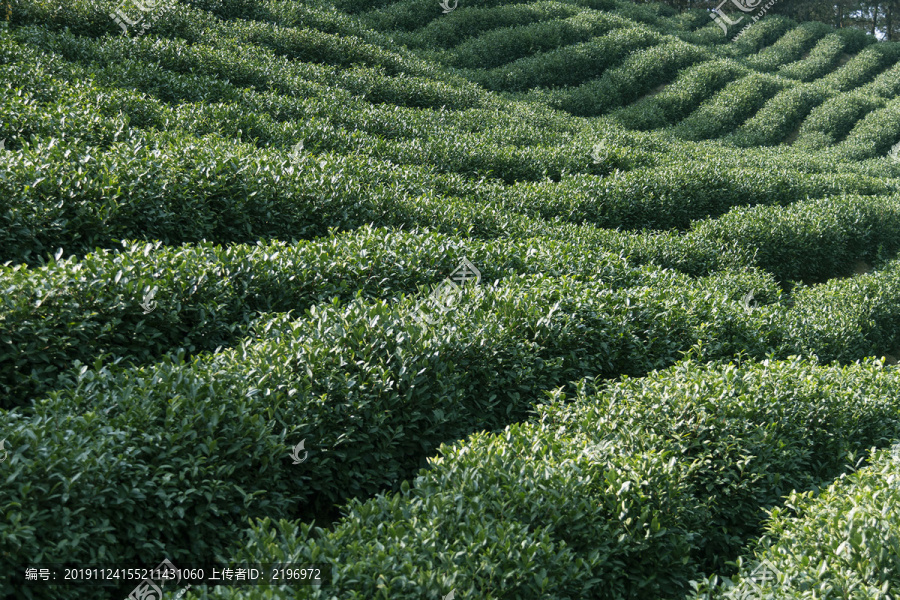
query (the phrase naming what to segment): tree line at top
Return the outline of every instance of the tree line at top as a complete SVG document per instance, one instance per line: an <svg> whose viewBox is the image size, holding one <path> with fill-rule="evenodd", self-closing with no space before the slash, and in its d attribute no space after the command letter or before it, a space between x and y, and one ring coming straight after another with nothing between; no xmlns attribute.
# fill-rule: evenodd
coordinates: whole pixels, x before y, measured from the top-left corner
<svg viewBox="0 0 900 600"><path fill-rule="evenodd" d="M883 41L900 41L900 0L840 0L829 2L818 0L777 0L767 12L781 14L798 21L820 21L839 28L852 27L863 29ZM745 6L762 5L768 2L752 0L691 0L658 0L679 11L694 9L712 10L720 6L726 11L735 2L745 2ZM647 3L655 0L633 0L638 3Z"/></svg>

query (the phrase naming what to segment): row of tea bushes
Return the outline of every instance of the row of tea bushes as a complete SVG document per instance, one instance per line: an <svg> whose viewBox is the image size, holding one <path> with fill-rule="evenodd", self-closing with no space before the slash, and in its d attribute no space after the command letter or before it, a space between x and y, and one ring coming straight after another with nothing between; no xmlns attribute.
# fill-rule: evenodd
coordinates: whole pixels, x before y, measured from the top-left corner
<svg viewBox="0 0 900 600"><path fill-rule="evenodd" d="M388 301L441 281L456 268L464 256L475 264L486 282L518 274L539 274L603 280L610 289L640 285L646 277L658 277L658 267L631 268L625 260L588 242L541 239L464 240L436 233L398 232L365 226L356 231L290 245L281 242L223 247L205 243L177 248L160 248L160 244L126 243L120 251L89 254L80 260L57 260L38 268L0 266L0 287L6 291L0 302L0 318L6 326L0 341L0 409L20 405L51 390L58 374L72 367L76 360L90 365L102 354L139 364L157 359L165 353L181 347L192 354L230 344L247 333L252 319L262 312L293 312L301 314L312 305L339 298L344 303L357 296ZM149 314L141 305L152 292Z"/></svg>
<svg viewBox="0 0 900 600"><path fill-rule="evenodd" d="M492 7L468 6L465 10L453 11L439 19L434 20L413 32L392 31L392 35L398 41L414 48L439 49L448 49L485 32L502 28L529 26L538 22L567 19L585 10L573 4L552 0L519 4L511 3Z"/></svg>
<svg viewBox="0 0 900 600"><path fill-rule="evenodd" d="M840 597L876 600L892 597L900 587L900 574L896 567L897 548L900 543L900 462L895 449L873 450L868 458L869 466L841 477L817 496L809 492L792 492L785 502L785 508L775 508L767 522L763 539L753 544L754 554L740 557L737 562L739 572L731 578L713 576L698 583L691 597L697 600L730 599L743 598L749 593L764 597L795 600L818 597Z"/></svg>
<svg viewBox="0 0 900 600"><path fill-rule="evenodd" d="M866 114L883 105L883 101L876 97L858 92L847 92L830 98L812 110L809 116L801 125L795 145L800 147L819 148L833 145L841 141Z"/></svg>
<svg viewBox="0 0 900 600"><path fill-rule="evenodd" d="M838 154L848 160L861 160L885 156L900 140L900 101L895 99L880 108L869 113L856 125L846 138L835 150Z"/></svg>
<svg viewBox="0 0 900 600"><path fill-rule="evenodd" d="M772 45L754 55L746 57L746 64L752 68L763 71L774 71L787 63L800 59L803 54L811 49L818 40L833 32L833 28L825 23L813 21L803 23L792 29Z"/></svg>
<svg viewBox="0 0 900 600"><path fill-rule="evenodd" d="M178 134L156 133L113 144L102 153L92 154L89 146L74 142L64 147L52 142L2 154L8 173L0 182L0 223L0 261L34 262L62 247L67 254L82 254L98 247L111 247L116 239L158 239L170 244L206 239L221 243L249 243L261 238L298 239L325 235L329 228L350 229L375 220L395 194L387 184L368 183L381 171L384 177L392 170L388 166L347 156L314 156L303 154L289 162L282 153L260 150L213 136L191 139Z"/></svg>
<svg viewBox="0 0 900 600"><path fill-rule="evenodd" d="M658 277L657 269L628 267L621 256L632 262L674 267L698 276L731 266L757 266L768 270L782 283L795 279L818 280L849 272L861 261L877 264L900 249L893 233L900 224L897 202L849 197L800 203L788 208L744 209L704 223L686 235L628 236L583 228L546 228L555 239L466 241L437 234L402 233L367 228L321 240L290 245L277 242L224 249L207 244L177 249L166 249L131 243L120 252L89 255L79 262L64 260L34 269L3 267L0 271L4 289L11 290L0 314L8 325L0 378L7 406L19 404L56 386L55 377L78 360L88 363L105 353L136 363L146 362L180 346L192 353L227 345L246 332L252 318L261 312L303 310L313 304L337 298L344 302L355 296L390 299L436 281L453 270L463 254L478 265L487 281L527 273L601 278L612 288L641 284L646 277ZM865 327L862 343L853 332L840 331L837 339L830 338L830 319L820 331L804 330L799 336L816 340L803 348L831 359L895 351L893 322L875 318L886 339ZM145 296L153 290L159 307L148 315L139 307ZM872 318L863 295L849 293L864 318ZM803 323L818 320L804 312Z"/></svg>
<svg viewBox="0 0 900 600"><path fill-rule="evenodd" d="M883 446L900 436L900 375L871 362L847 367L824 367L795 358L787 361L746 362L740 365L700 365L689 361L638 380L628 379L595 390L587 381L572 403L556 392L534 421L512 425L497 433L480 433L442 449L430 467L400 491L349 503L345 516L329 531L306 524L265 518L233 545L235 560L253 562L273 559L301 563L329 563L334 571L328 586L216 590L216 597L231 600L356 597L410 598L440 597L453 589L462 597L497 598L681 598L698 575L719 568L759 531L765 509L777 507L791 490L811 491L846 470L847 464L873 445ZM202 598L202 592L190 590L186 598Z"/></svg>
<svg viewBox="0 0 900 600"><path fill-rule="evenodd" d="M767 14L765 18L756 23L738 38L725 46L724 53L733 57L744 57L758 53L776 43L787 33L797 27L797 23L791 19L777 14ZM735 33L736 29L731 29L731 33Z"/></svg>
<svg viewBox="0 0 900 600"><path fill-rule="evenodd" d="M587 41L615 30L635 25L627 20L605 12L586 11L569 18L538 22L528 25L497 28L467 39L445 54L434 55L452 66L473 69L491 69L531 55L537 52L555 51L558 47Z"/></svg>
<svg viewBox="0 0 900 600"><path fill-rule="evenodd" d="M752 73L727 85L672 129L677 136L690 140L700 140L720 137L734 130L749 119L775 95L791 83L787 80L761 73Z"/></svg>
<svg viewBox="0 0 900 600"><path fill-rule="evenodd" d="M782 66L778 71L780 75L806 82L822 77L831 71L837 64L841 56L850 49L845 48L845 40L838 33L831 33L820 40L806 58Z"/></svg>
<svg viewBox="0 0 900 600"><path fill-rule="evenodd" d="M889 43L870 45L852 57L841 67L823 77L822 82L840 91L848 91L867 83L896 62L900 56L900 44Z"/></svg>
<svg viewBox="0 0 900 600"><path fill-rule="evenodd" d="M601 227L624 230L686 228L699 225L698 220L719 216L738 206L769 205L789 205L804 199L851 193L869 195L884 195L898 192L898 181L850 175L807 175L787 170L738 168L685 161L671 165L637 168L627 172L619 172L604 178L588 175L575 175L559 182L523 183L497 189L487 197L497 199L512 210L535 214L545 219L563 218L573 222L589 222ZM607 160L616 160L617 146L609 145L600 152L609 154Z"/></svg>
<svg viewBox="0 0 900 600"><path fill-rule="evenodd" d="M526 97L578 116L597 116L637 100L657 86L674 80L681 70L711 57L710 52L704 48L685 43L680 40L672 39L656 46L636 52L630 56L619 66L604 72L600 78L573 88L558 90L531 90Z"/></svg>
<svg viewBox="0 0 900 600"><path fill-rule="evenodd" d="M767 101L759 111L732 134L725 136L725 140L740 146L751 147L766 145L775 145L787 139L801 124L813 109L830 97L830 90L818 82L806 84L802 84L783 90Z"/></svg>
<svg viewBox="0 0 900 600"><path fill-rule="evenodd" d="M555 388L587 376L637 376L675 363L698 339L714 338L725 357L745 351L761 354L767 346L745 316L739 299L748 289L765 290L759 297L778 295L773 282L760 274L728 273L697 282L675 273L660 273L640 287L610 291L605 282L533 276L470 288L441 320L425 329L414 322L415 298L393 305L382 302L318 306L298 321L280 315L256 322L255 336L232 349L191 359L168 357L156 365L125 370L115 365L83 367L73 384L37 402L30 411L0 411L4 435L14 452L0 497L0 508L7 517L0 527L4 539L15 540L12 555L19 561L126 563L164 551L173 562L223 553L247 518L312 516L352 497L366 497L412 476L439 444L485 429L493 430L526 418L535 401L535 390ZM310 458L299 470L289 462L290 447L305 439ZM142 515L156 515L152 537ZM10 557L0 557L3 572L11 572Z"/></svg>
<svg viewBox="0 0 900 600"><path fill-rule="evenodd" d="M732 59L719 59L702 63L684 70L673 83L659 93L640 100L615 112L611 115L626 127L645 130L665 127L686 117L715 93L732 81L748 73L747 69Z"/></svg>
<svg viewBox="0 0 900 600"><path fill-rule="evenodd" d="M630 54L638 50L660 43L664 37L648 28L617 28L605 35L583 43L565 46L530 57L523 58L500 67L481 71L463 72L469 79L478 83L485 88L496 91L524 91L538 87L573 86L598 77L606 70L619 63Z"/></svg>

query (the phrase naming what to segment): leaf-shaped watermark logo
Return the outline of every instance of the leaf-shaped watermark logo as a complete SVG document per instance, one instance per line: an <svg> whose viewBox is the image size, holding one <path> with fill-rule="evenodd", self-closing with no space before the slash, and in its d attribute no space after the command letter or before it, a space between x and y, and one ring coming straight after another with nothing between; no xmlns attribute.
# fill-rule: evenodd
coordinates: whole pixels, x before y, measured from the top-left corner
<svg viewBox="0 0 900 600"><path fill-rule="evenodd" d="M306 460L309 452L305 450L305 438L294 447L291 456L294 462L291 464L300 464ZM303 458L301 459L298 454L303 450Z"/></svg>

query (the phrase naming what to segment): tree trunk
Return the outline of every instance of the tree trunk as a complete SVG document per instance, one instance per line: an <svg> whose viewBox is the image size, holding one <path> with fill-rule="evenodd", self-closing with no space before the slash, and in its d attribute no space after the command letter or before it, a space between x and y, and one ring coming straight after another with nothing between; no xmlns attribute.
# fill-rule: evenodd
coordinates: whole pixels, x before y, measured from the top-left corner
<svg viewBox="0 0 900 600"><path fill-rule="evenodd" d="M893 10L894 0L888 0L886 8L886 19L885 23L886 31L886 41L893 41Z"/></svg>

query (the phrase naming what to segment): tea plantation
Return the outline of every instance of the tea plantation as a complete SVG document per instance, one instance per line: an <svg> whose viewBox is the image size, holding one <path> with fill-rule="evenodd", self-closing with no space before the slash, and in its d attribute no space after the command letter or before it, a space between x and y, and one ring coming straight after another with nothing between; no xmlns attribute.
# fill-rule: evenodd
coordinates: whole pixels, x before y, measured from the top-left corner
<svg viewBox="0 0 900 600"><path fill-rule="evenodd" d="M878 41L861 31L765 15L733 40L704 12L622 0L198 0L0 0L0 284L0 598L20 600L118 600L132 594L140 579L105 586L23 583L26 567L60 563L114 567L230 563L326 565L323 585L164 585L165 598L241 600L332 599L879 599L900 599L900 227L900 43Z"/></svg>

